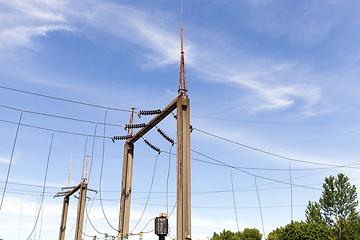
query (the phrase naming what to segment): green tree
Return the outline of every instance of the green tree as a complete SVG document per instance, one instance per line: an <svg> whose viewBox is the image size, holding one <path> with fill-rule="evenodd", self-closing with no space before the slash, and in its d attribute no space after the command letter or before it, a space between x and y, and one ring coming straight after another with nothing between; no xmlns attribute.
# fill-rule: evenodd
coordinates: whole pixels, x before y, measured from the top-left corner
<svg viewBox="0 0 360 240"><path fill-rule="evenodd" d="M306 223L325 223L325 221L322 215L321 210L321 205L318 203L309 201L308 205L305 211Z"/></svg>
<svg viewBox="0 0 360 240"><path fill-rule="evenodd" d="M332 234L335 238L340 240L351 239L356 239L358 232L356 226L359 226L359 215L356 209L358 205L356 187L350 184L348 177L341 173L339 173L337 177L331 176L325 178L325 182L323 185L323 191L318 203L310 201L305 211L306 221L308 223L314 223L325 224L332 229Z"/></svg>
<svg viewBox="0 0 360 240"><path fill-rule="evenodd" d="M262 236L258 229L254 228L245 228L242 232L238 232L241 240L261 240Z"/></svg>
<svg viewBox="0 0 360 240"><path fill-rule="evenodd" d="M261 240L262 236L258 229L254 228L246 228L242 231L236 232L232 232L229 230L226 231L224 230L218 234L214 232L213 237L209 239L212 240Z"/></svg>
<svg viewBox="0 0 360 240"><path fill-rule="evenodd" d="M229 230L225 231L225 228L222 233L221 231L220 234L218 234L214 232L213 237L209 239L212 240L238 240L241 238L238 235L233 232L232 232Z"/></svg>
<svg viewBox="0 0 360 240"><path fill-rule="evenodd" d="M295 221L283 227L278 228L268 234L268 240L320 240L318 239L325 240L330 240L330 229L325 225L318 223L306 223L302 221L300 222Z"/></svg>

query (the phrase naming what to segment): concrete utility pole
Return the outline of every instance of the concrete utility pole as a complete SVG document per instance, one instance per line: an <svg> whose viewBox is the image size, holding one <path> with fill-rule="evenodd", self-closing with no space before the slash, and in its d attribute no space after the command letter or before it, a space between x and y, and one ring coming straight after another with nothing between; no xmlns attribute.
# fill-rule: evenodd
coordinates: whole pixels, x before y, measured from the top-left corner
<svg viewBox="0 0 360 240"><path fill-rule="evenodd" d="M86 157L86 161L83 176L81 183L74 187L68 187L68 186L62 189L71 189L64 192L60 192L55 195L54 198L57 197L64 196L63 206L61 220L59 235L59 240L65 240L66 225L68 212L69 202L69 198L80 189L78 205L77 216L75 235L75 240L81 240L83 225L84 214L85 210L86 196L87 190L89 190L97 192L98 191L92 190L87 188L87 165L88 157Z"/></svg>
<svg viewBox="0 0 360 240"><path fill-rule="evenodd" d="M122 236L129 233L130 202L131 198L131 193L132 173L133 163L134 143L154 127L174 110L177 108L177 221L177 234L176 239L179 240L191 239L191 182L190 149L190 106L188 97L186 77L183 44L182 8L182 0L181 2L181 52L180 73L178 95L174 100L149 122L134 135L128 133L129 138L124 147L123 168L120 209L119 218L119 232ZM114 137L113 140L121 140L121 137ZM132 120L130 120L130 124L133 124ZM133 119L133 110L131 118Z"/></svg>
<svg viewBox="0 0 360 240"><path fill-rule="evenodd" d="M134 147L133 143L126 142L124 147L123 166L122 174L121 193L120 207L119 220L119 224L118 229L120 234L129 233L130 206L131 198L132 175L133 165L133 157Z"/></svg>
<svg viewBox="0 0 360 240"><path fill-rule="evenodd" d="M65 238L65 234L67 218L69 203L69 199L71 195L72 195L80 189L79 203L78 206L77 224L76 231L75 240L81 240L83 221L83 217L85 205L86 193L87 187L87 183L83 180L80 184L75 187L72 187L71 191L61 192L54 196L55 197L64 196L63 206L62 213L60 228L59 235L59 240L64 240ZM78 236L78 232L80 232L80 239ZM63 189L68 189L68 187L67 187Z"/></svg>
<svg viewBox="0 0 360 240"><path fill-rule="evenodd" d="M189 99L185 97L180 97L177 103L177 222L177 235L176 239L191 239L191 175L190 168L191 170L190 161L190 128Z"/></svg>
<svg viewBox="0 0 360 240"><path fill-rule="evenodd" d="M177 222L177 235L176 239L179 240L191 239L191 177L190 154L190 108L188 96L186 76L185 65L183 42L182 10L182 0L181 3L181 53L180 70L179 87L178 91L180 96L177 102Z"/></svg>
<svg viewBox="0 0 360 240"><path fill-rule="evenodd" d="M83 223L85 208L86 199L87 187L87 182L85 178L80 184L80 190L78 204L77 216L76 227L75 236L75 240L81 240L83 227Z"/></svg>

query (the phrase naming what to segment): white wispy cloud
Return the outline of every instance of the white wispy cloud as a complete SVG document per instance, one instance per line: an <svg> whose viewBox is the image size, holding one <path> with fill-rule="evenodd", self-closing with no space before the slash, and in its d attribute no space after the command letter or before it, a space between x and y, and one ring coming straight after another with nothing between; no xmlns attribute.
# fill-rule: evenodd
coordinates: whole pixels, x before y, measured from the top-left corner
<svg viewBox="0 0 360 240"><path fill-rule="evenodd" d="M2 23L0 23L0 49L8 49L14 47L33 47L33 37L46 35L48 32L60 30L63 31L72 31L71 27L67 24L62 12L64 9L64 5L61 1L51 0L44 1L38 0L29 1L19 0L14 1L0 1L0 5L3 9L0 13L0 18Z"/></svg>
<svg viewBox="0 0 360 240"><path fill-rule="evenodd" d="M0 163L9 163L9 159L1 158L0 159Z"/></svg>
<svg viewBox="0 0 360 240"><path fill-rule="evenodd" d="M14 20L3 22L0 26L0 50L20 46L32 47L35 43L34 37L43 36L52 31L70 31L81 36L92 40L100 44L110 44L104 38L111 37L113 41L124 40L141 47L143 51L143 67L148 68L160 67L179 62L179 50L180 44L179 33L172 26L173 17L163 14L155 14L150 11L142 10L127 6L106 2L89 1L65 2L54 0L36 0L32 1L19 0L9 3L1 0L0 4L11 10L1 15ZM194 43L191 38L187 38L185 48L187 52L186 63L195 70L201 72L203 78L223 84L234 85L241 89L247 89L246 101L252 103L245 106L252 111L258 111L280 109L285 109L293 106L296 101L305 103L308 107L316 104L320 97L320 89L308 84L296 84L290 81L274 81L279 75L289 74L295 68L293 64L285 64L279 61L270 63L273 59L265 60L265 67L263 59L249 58L234 46L228 46L225 51L233 51L228 57L222 48L217 48L221 61L217 58L209 58L207 47L219 40L208 41L207 46L202 46L200 42Z"/></svg>

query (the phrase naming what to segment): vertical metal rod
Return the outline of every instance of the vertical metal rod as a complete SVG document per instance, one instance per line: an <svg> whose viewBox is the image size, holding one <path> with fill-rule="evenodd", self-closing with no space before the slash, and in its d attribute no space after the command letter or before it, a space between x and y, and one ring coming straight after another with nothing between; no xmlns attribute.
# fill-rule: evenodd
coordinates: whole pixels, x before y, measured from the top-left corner
<svg viewBox="0 0 360 240"><path fill-rule="evenodd" d="M190 150L190 110L189 99L183 96L178 99L177 105L177 235L176 239L179 240L191 239L191 193Z"/></svg>
<svg viewBox="0 0 360 240"><path fill-rule="evenodd" d="M124 146L123 167L122 175L121 192L120 208L119 217L119 224L118 229L121 234L118 238L119 240L124 236L123 233L128 235L129 231L130 209L131 195L132 178L133 162L133 158L134 146L132 143L126 142Z"/></svg>

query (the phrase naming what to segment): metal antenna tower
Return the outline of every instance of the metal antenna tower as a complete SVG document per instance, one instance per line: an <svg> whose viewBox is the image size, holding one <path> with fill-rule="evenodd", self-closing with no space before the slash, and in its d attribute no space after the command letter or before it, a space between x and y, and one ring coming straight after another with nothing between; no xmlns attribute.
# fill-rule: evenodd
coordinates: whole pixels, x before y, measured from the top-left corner
<svg viewBox="0 0 360 240"><path fill-rule="evenodd" d="M183 42L183 34L182 15L182 0L181 2L181 54L180 67L180 71L179 86L178 93L182 96L188 97L187 86L186 76L185 65L184 55Z"/></svg>
<svg viewBox="0 0 360 240"><path fill-rule="evenodd" d="M70 178L71 172L72 162L73 154L73 150L74 138L72 141L72 147L71 154L70 165L68 179L66 187L70 187Z"/></svg>

